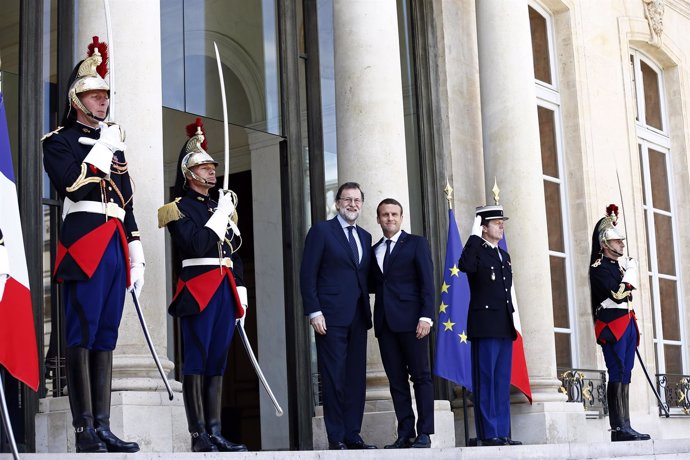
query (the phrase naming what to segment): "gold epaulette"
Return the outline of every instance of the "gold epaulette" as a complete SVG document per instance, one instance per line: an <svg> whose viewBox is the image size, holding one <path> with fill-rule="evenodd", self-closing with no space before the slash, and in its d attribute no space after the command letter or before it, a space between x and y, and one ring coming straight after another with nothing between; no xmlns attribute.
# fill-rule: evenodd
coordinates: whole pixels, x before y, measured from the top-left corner
<svg viewBox="0 0 690 460"><path fill-rule="evenodd" d="M177 204L181 198L179 197L174 200L175 201L169 203L162 206L158 209L158 227L161 228L165 227L169 223L178 220L184 216L182 212L179 209Z"/></svg>
<svg viewBox="0 0 690 460"><path fill-rule="evenodd" d="M40 140L42 142L46 139L62 130L63 128L61 125L54 130L44 135Z"/></svg>

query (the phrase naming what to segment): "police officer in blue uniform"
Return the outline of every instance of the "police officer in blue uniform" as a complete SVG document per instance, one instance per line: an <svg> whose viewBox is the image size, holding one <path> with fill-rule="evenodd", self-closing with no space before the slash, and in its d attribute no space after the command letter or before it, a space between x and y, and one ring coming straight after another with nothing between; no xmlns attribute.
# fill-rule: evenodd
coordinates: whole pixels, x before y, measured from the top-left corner
<svg viewBox="0 0 690 460"><path fill-rule="evenodd" d="M521 443L510 438L510 383L512 359L512 343L517 337L512 317L514 309L511 296L512 278L512 268L509 254L497 245L503 237L504 223L508 218L503 215L503 207L499 205L477 207L472 233L465 245L458 266L463 272L467 273L471 296L468 313L468 337L471 341L472 351L472 381L476 434L482 445L513 445Z"/></svg>
<svg viewBox="0 0 690 460"><path fill-rule="evenodd" d="M607 206L606 215L597 222L592 235L592 250L589 273L592 302L592 309L597 343L601 346L609 376L607 395L612 441L626 441L649 440L651 436L636 431L631 427L629 409L629 388L636 351L639 341L639 332L635 314L631 306L633 298L632 292L638 285L639 279L637 261L623 255L625 237L616 228L618 208L614 204Z"/></svg>
<svg viewBox="0 0 690 460"><path fill-rule="evenodd" d="M174 201L159 208L159 227L167 226L173 242L181 257L182 264L175 294L169 308L169 314L180 318L183 343L183 395L191 441L191 449L195 452L235 452L248 450L245 445L228 441L221 433L221 409L222 381L236 321L243 327L247 301L247 292L242 280L243 272L241 261L236 253L241 243L235 208L237 198L234 192L220 189L218 203L209 197L209 192L216 184L216 161L205 151L205 140L200 119L188 128L192 135L182 149L178 162Z"/></svg>
<svg viewBox="0 0 690 460"><path fill-rule="evenodd" d="M45 169L63 204L63 220L53 276L63 285L66 331L66 375L76 441L76 452L135 452L139 450L138 443L122 441L110 431L110 401L112 377L112 352L115 347L127 288L140 292L143 285L145 260L133 211L131 179L124 153L126 147L120 125L105 122L109 105L109 87L103 78L107 71L102 53L107 48L95 38L89 49L89 56L75 67L69 82L68 105L60 127L42 138Z"/></svg>

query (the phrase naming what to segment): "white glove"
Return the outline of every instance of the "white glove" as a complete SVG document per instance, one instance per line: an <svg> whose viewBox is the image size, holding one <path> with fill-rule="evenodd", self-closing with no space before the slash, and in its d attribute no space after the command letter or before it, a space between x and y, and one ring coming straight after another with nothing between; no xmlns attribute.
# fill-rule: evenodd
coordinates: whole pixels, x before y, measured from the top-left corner
<svg viewBox="0 0 690 460"><path fill-rule="evenodd" d="M232 200L232 195L229 191L219 190L219 197L218 202L217 211L220 211L224 213L229 217L233 215L235 211L235 206Z"/></svg>
<svg viewBox="0 0 690 460"><path fill-rule="evenodd" d="M126 151L126 146L122 139L122 133L119 125L112 125L110 126L100 121L100 135L99 139L94 139L87 137L80 137L78 141L80 144L93 146L84 160L85 163L91 164L107 175L109 175L111 166L113 153L117 151Z"/></svg>
<svg viewBox="0 0 690 460"><path fill-rule="evenodd" d="M237 286L237 290L238 296L240 300L243 311L243 316L235 321L240 324L244 328L245 321L247 313L248 305L248 301L247 290L245 286Z"/></svg>
<svg viewBox="0 0 690 460"><path fill-rule="evenodd" d="M481 216L475 216L471 232L471 235L474 235L480 237L482 236L482 226L481 224L482 220Z"/></svg>
<svg viewBox="0 0 690 460"><path fill-rule="evenodd" d="M6 281L9 276L9 258L7 249L4 245L0 245L0 300L2 300L3 295Z"/></svg>
<svg viewBox="0 0 690 460"><path fill-rule="evenodd" d="M638 287L638 268L637 261L631 258L627 260L627 267L625 271L624 275L622 279L622 282L629 284L636 288Z"/></svg>
<svg viewBox="0 0 690 460"><path fill-rule="evenodd" d="M128 289L131 293L133 289L138 299L144 284L145 261L144 256L143 247L140 240L134 240L128 243L130 263L130 285Z"/></svg>
<svg viewBox="0 0 690 460"><path fill-rule="evenodd" d="M206 223L205 226L211 229L218 237L220 241L224 241L228 225L231 222L230 217L235 211L235 207L230 193L219 190L219 196L218 205L216 210ZM234 232L237 227L232 222L233 230ZM239 230L235 233L239 234Z"/></svg>
<svg viewBox="0 0 690 460"><path fill-rule="evenodd" d="M637 260L630 257L625 256L618 259L618 260L620 267L624 270L628 270L629 266L630 267L638 268L638 265Z"/></svg>

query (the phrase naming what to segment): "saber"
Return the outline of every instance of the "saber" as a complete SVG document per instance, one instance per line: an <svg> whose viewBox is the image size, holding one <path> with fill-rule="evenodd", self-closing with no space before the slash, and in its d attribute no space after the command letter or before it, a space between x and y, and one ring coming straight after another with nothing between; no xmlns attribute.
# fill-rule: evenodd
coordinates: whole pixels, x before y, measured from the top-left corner
<svg viewBox="0 0 690 460"><path fill-rule="evenodd" d="M637 347L636 348L636 353L638 361L657 400L661 409L662 409L666 418L669 418L670 415L668 410L668 406L662 401L660 396L655 387L651 379ZM627 226L624 208L622 189L618 172L616 169L616 174L621 204L620 208L623 215L623 224L627 233ZM626 244L626 253L629 258L629 249Z"/></svg>
<svg viewBox="0 0 690 460"><path fill-rule="evenodd" d="M8 436L11 448L12 453L15 460L19 460L19 456L9 416L4 390L4 384L2 380L2 371L0 368L0 412L2 416L2 422Z"/></svg>
<svg viewBox="0 0 690 460"><path fill-rule="evenodd" d="M109 56L108 58L109 62L108 66L109 80L110 94L109 117L111 121L116 119L115 118L115 62L114 43L112 29L112 24L110 12L109 0L103 0L105 15L108 50Z"/></svg>
<svg viewBox="0 0 690 460"><path fill-rule="evenodd" d="M271 400L276 410L276 416L280 417L283 415L283 411L272 391L260 367L242 324L238 322L237 327L239 331L241 339L256 373L264 388Z"/></svg>
<svg viewBox="0 0 690 460"><path fill-rule="evenodd" d="M217 45L214 40L215 55L217 63L222 102L223 116L224 150L224 165L223 188L224 190L228 190L229 180L229 137L227 107L227 103L224 78L223 74L222 65Z"/></svg>
<svg viewBox="0 0 690 460"><path fill-rule="evenodd" d="M141 324L143 332L149 348L161 377L162 378L169 396L169 400L173 401L173 392L161 364L152 342L148 328L135 291L132 289L131 293L135 308Z"/></svg>

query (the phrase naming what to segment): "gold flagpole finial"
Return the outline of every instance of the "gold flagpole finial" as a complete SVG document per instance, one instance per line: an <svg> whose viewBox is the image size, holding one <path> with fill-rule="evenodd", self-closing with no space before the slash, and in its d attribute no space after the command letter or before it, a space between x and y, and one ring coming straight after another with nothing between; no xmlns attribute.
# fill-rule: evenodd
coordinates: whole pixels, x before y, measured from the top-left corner
<svg viewBox="0 0 690 460"><path fill-rule="evenodd" d="M443 190L446 196L446 199L448 203L449 209L452 209L453 189L450 185L448 179L447 179L445 188Z"/></svg>
<svg viewBox="0 0 690 460"><path fill-rule="evenodd" d="M500 190L497 184L497 181L495 176L495 180L493 188L492 187L492 192L494 196L495 205L499 205L499 196Z"/></svg>

